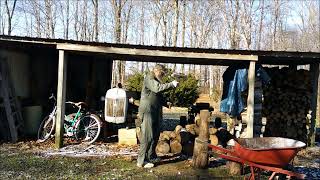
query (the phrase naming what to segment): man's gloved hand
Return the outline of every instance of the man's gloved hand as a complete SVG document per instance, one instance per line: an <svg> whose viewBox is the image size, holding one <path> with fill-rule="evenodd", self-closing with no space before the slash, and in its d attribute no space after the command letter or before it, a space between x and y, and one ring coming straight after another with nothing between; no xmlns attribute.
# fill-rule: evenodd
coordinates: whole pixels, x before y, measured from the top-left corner
<svg viewBox="0 0 320 180"><path fill-rule="evenodd" d="M176 87L177 87L179 83L179 82L175 80L171 82L175 88Z"/></svg>

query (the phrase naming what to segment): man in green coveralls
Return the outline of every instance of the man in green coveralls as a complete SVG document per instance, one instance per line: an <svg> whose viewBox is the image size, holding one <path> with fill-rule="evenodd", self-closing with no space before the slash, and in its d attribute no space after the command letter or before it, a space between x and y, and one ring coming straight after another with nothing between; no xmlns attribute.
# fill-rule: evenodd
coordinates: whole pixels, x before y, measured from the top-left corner
<svg viewBox="0 0 320 180"><path fill-rule="evenodd" d="M179 83L175 80L169 83L162 83L162 78L166 71L164 65L156 64L152 72L151 72L145 76L141 96L139 108L139 115L142 121L141 128L141 133L140 150L138 155L137 164L138 167L150 168L154 167L155 162L159 161L156 154L155 150L160 134L160 126L162 119L162 106L167 106L167 103L163 97L162 92L168 89L176 87Z"/></svg>

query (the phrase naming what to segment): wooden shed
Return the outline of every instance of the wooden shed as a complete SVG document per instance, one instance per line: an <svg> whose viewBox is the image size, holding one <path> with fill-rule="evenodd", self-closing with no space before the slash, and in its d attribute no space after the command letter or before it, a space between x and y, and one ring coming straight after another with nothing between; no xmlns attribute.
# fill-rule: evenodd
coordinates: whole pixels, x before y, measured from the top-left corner
<svg viewBox="0 0 320 180"><path fill-rule="evenodd" d="M12 77L13 85L23 107L37 105L43 107L45 113L48 95L52 92L57 92L57 117L56 144L58 148L62 147L62 125L65 112L64 102L67 100L82 100L88 102L94 108L101 108L99 101L100 96L105 94L105 91L110 88L111 82L112 66L113 60L139 61L148 62L174 63L208 65L221 65L226 66L238 64L245 64L249 66L248 77L249 87L248 91L247 108L247 137L254 137L254 108L255 72L256 64L269 65L287 65L294 69L299 65L310 65L310 71L312 74L312 80L311 119L310 136L314 136L316 111L317 107L317 96L319 71L320 53L312 52L261 51L247 50L235 50L167 47L134 45L75 41L71 40L51 39L9 36L0 36L0 58L7 60ZM16 122L9 124L10 132L16 132L19 127ZM11 133L11 137L6 138L16 141L19 135L16 133ZM0 121L4 121L2 116Z"/></svg>

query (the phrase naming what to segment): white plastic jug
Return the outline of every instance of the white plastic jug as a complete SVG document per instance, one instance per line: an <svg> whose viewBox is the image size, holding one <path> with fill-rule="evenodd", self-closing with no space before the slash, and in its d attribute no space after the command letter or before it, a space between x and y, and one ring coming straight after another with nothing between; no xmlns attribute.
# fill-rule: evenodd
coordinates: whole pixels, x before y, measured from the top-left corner
<svg viewBox="0 0 320 180"><path fill-rule="evenodd" d="M124 123L126 118L128 105L128 99L126 95L126 91L124 89L120 88L111 88L113 89L109 89L106 93L105 100L105 119L106 121L111 123L115 123L119 124L120 123Z"/></svg>

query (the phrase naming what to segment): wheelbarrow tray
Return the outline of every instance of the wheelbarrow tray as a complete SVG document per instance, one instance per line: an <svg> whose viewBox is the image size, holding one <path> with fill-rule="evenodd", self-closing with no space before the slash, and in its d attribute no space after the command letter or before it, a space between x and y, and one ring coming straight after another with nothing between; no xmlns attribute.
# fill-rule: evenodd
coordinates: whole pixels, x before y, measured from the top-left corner
<svg viewBox="0 0 320 180"><path fill-rule="evenodd" d="M278 137L264 137L262 138L246 138L238 139L235 142L234 151L237 156L242 159L251 162L257 163L263 165L282 168L289 164L289 163L296 155L300 149L306 146L306 144L300 141L295 140L286 138Z"/></svg>
<svg viewBox="0 0 320 180"><path fill-rule="evenodd" d="M303 142L291 139L279 137L265 137L261 138L245 138L235 139L235 145L232 149L228 149L208 144L208 147L216 151L219 157L250 166L251 175L249 179L255 179L257 169L259 177L261 169L273 172L269 179L271 180L278 173L285 174L289 176L298 178L299 179L304 179L306 175L297 173L288 170L282 169L291 161L301 148L307 146Z"/></svg>

